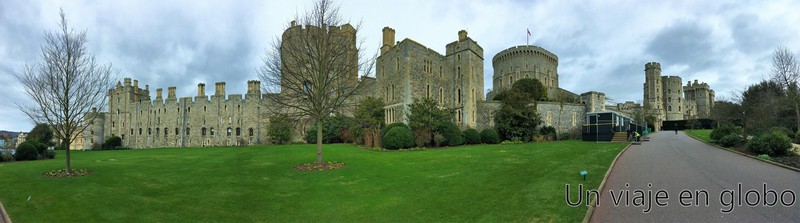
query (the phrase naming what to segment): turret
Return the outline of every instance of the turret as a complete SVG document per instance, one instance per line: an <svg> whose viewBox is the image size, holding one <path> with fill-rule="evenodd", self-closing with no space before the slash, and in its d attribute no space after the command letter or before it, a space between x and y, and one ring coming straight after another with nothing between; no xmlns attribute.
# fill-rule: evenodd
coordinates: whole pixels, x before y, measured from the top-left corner
<svg viewBox="0 0 800 223"><path fill-rule="evenodd" d="M458 37L458 41L462 41L466 40L467 36L467 31L463 30L460 30L458 33L459 39Z"/></svg>
<svg viewBox="0 0 800 223"><path fill-rule="evenodd" d="M162 97L162 88L158 88L157 90L156 88L156 100L163 100Z"/></svg>
<svg viewBox="0 0 800 223"><path fill-rule="evenodd" d="M216 89L215 96L225 96L225 82L218 82L214 85L216 85Z"/></svg>
<svg viewBox="0 0 800 223"><path fill-rule="evenodd" d="M176 100L177 100L176 93L176 87L174 86L170 86L172 87L168 87L168 95L167 99Z"/></svg>
<svg viewBox="0 0 800 223"><path fill-rule="evenodd" d="M205 85L204 83L200 83L196 86L198 87L197 91L197 93L198 91L197 96L204 96L206 95L204 89L205 91Z"/></svg>

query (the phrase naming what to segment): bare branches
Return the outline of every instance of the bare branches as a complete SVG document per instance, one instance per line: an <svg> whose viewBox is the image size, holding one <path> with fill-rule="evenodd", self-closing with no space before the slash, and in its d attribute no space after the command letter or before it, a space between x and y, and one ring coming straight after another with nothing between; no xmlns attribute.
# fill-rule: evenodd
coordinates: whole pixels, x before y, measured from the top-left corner
<svg viewBox="0 0 800 223"><path fill-rule="evenodd" d="M798 78L800 78L800 63L798 63L797 59L791 51L787 47L783 46L779 46L773 53L771 75L772 79L778 83L782 84L784 88L788 88L792 84L797 84Z"/></svg>
<svg viewBox="0 0 800 223"><path fill-rule="evenodd" d="M312 9L289 26L281 38L276 38L262 59L264 64L259 69L260 77L265 84L268 100L271 104L269 107L294 116L303 116L317 119L336 112L343 107L351 107L355 102L351 99L363 86L363 81L359 81L359 72L366 76L371 72L375 57L364 57L363 41L358 41L357 35L360 25L353 26L343 22L339 14L339 10L331 1L322 0L315 3Z"/></svg>
<svg viewBox="0 0 800 223"><path fill-rule="evenodd" d="M17 104L21 110L37 123L46 123L52 127L55 137L61 140L63 146L68 147L88 125L84 123L91 123L97 115L91 114L92 108L101 109L106 106L106 91L110 88L112 81L112 72L110 64L106 65L97 64L94 56L90 54L86 46L87 41L86 31L78 32L68 26L65 13L61 10L60 15L59 32L46 32L45 37L45 44L41 47L42 55L42 62L24 66L22 72L16 76L24 86L26 94L34 101L34 105ZM69 159L67 154L67 169L70 170Z"/></svg>

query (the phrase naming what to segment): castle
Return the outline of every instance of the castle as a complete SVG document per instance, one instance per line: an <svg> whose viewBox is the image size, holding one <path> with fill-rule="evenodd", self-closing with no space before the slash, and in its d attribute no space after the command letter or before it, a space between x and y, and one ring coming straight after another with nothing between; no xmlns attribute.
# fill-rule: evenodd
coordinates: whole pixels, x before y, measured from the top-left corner
<svg viewBox="0 0 800 223"><path fill-rule="evenodd" d="M656 117L655 128L660 130L662 121L667 121L710 118L711 112L713 108L715 93L706 83L700 83L696 80L688 82L686 86L682 86L682 79L678 76L661 76L661 65L656 62L650 62L645 65L645 74L644 93L643 97L644 101L644 108L647 114Z"/></svg>
<svg viewBox="0 0 800 223"><path fill-rule="evenodd" d="M581 129L590 114L615 110L630 116L632 110L641 107L631 102L607 109L603 92L589 91L579 95L559 87L558 56L541 47L529 45L515 46L501 51L492 58L493 71L492 90L484 94L484 49L463 30L459 31L456 40L446 45L444 55L408 38L395 42L395 30L386 26L382 31L382 43L376 63L376 78L364 77L360 80L355 72L351 81L365 81L369 83L356 98L372 96L384 101L385 123L407 122L408 106L416 98L432 98L453 114L452 121L462 128L494 128L494 114L502 105L492 97L508 90L518 79L537 78L548 90L547 100L536 102L544 126L553 126L561 133ZM216 82L214 94L209 97L205 92L205 83L198 83L196 96L179 98L175 95L176 87L169 87L167 97L162 97L162 88L156 89L155 99L151 99L149 85L140 88L137 80L127 78L108 91L108 112L93 112L97 117L83 133L81 145L85 149L95 148L110 136L121 136L124 147L137 148L224 146L261 144L268 143L266 97L261 91L261 81L247 81L246 95L236 94L226 95L225 82ZM681 89L679 77L661 77L659 63L647 63L644 90L645 107L660 120L678 120L687 117L708 117L713 103L714 92L706 84L690 83ZM349 24L323 29L308 25L304 27L293 22L283 35L283 44L292 44L296 39L297 33L327 31L343 37L345 44L353 43L342 51L357 58L358 54L347 49L355 49L355 30ZM295 131L295 140L299 139L310 123L303 119ZM281 76L281 83L303 80L288 80ZM685 93L686 99L682 100L681 93Z"/></svg>

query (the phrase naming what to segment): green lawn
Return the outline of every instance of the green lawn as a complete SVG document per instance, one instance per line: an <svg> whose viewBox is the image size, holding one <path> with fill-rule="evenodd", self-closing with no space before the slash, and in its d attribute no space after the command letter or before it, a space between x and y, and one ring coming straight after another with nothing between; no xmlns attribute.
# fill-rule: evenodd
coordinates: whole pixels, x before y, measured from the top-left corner
<svg viewBox="0 0 800 223"><path fill-rule="evenodd" d="M408 152L378 152L358 149L351 145L324 145L325 160L345 162L348 167L330 172L300 172L292 169L292 165L315 160L315 145L264 146L241 148L150 149L138 150L73 152L73 167L94 170L95 174L73 178L54 179L42 176L42 172L63 167L63 150L54 160L0 163L0 199L15 222L284 222L288 221L319 222L462 222L466 221L515 222L545 221L556 222L576 222L583 218L587 207L571 208L565 204L565 184L577 185L582 182L578 171L588 170L587 186L592 189L597 187L612 160L625 145L618 143L603 143L568 141L552 143L466 146L455 148ZM29 195L33 196L29 208L25 201Z"/></svg>
<svg viewBox="0 0 800 223"><path fill-rule="evenodd" d="M705 130L685 130L686 134L693 136L701 140L709 143L713 141L710 137L711 130L703 129Z"/></svg>

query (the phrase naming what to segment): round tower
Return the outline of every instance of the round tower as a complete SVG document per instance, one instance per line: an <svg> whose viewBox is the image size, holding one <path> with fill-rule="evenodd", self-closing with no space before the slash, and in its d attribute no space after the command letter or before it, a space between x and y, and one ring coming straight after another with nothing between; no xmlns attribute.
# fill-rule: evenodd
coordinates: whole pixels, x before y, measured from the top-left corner
<svg viewBox="0 0 800 223"><path fill-rule="evenodd" d="M539 80L548 90L548 97L552 99L556 96L559 87L558 80L558 57L554 54L541 47L529 45L522 45L509 48L498 53L493 57L492 62L494 71L493 78L493 89L495 96L510 88L515 81L526 78L531 78Z"/></svg>

